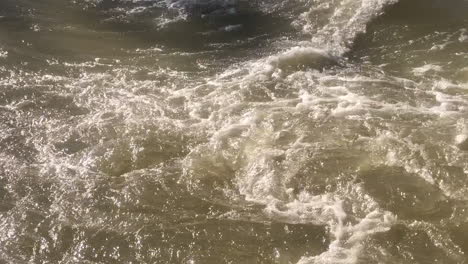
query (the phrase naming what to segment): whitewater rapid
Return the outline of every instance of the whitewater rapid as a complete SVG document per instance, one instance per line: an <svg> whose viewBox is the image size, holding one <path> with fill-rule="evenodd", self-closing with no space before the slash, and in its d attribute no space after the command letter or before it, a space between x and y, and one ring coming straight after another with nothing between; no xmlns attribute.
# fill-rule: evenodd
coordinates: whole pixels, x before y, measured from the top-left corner
<svg viewBox="0 0 468 264"><path fill-rule="evenodd" d="M421 6L423 1L365 0L213 1L76 1L65 4L53 0L47 9L39 3L19 2L32 11L23 13L4 3L14 15L0 13L0 22L6 21L0 32L6 36L0 43L1 179L0 259L7 262L68 263L90 262L187 263L424 263L430 259L445 263L459 263L466 260L466 239L458 235L466 230L468 111L467 39L466 18L454 11L448 14L456 20L445 30L424 31L424 16L413 24L423 33L411 31L411 18L398 18L399 11ZM64 17L52 15L64 11Z"/></svg>

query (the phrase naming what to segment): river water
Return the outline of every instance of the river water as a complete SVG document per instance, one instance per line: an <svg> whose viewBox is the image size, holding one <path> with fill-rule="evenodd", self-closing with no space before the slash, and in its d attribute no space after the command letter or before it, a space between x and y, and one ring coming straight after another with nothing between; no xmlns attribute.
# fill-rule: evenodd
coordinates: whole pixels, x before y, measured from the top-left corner
<svg viewBox="0 0 468 264"><path fill-rule="evenodd" d="M0 263L298 263L302 264L369 263L468 263L468 0L14 0L0 0Z"/></svg>

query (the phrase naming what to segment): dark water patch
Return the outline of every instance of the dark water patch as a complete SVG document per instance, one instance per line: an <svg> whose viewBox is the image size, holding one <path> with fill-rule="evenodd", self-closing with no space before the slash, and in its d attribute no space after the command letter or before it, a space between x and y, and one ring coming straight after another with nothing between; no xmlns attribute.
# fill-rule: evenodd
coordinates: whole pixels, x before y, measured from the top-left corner
<svg viewBox="0 0 468 264"><path fill-rule="evenodd" d="M171 263L182 263L192 261L206 263L228 263L232 262L253 263L292 263L298 261L300 255L316 255L326 250L327 244L326 233L322 228L304 225L296 225L273 223L256 223L240 221L218 220L209 220L201 222L183 226L170 230L158 230L152 225L145 226L137 232L132 234L109 230L98 230L91 228L76 227L72 228L67 226L52 228L53 232L60 232L53 241L43 241L43 250L34 255L31 259L38 261L77 260L104 263L124 262L137 260L143 262L157 262L162 259ZM52 254L57 250L67 252L62 258L57 258L57 254Z"/></svg>
<svg viewBox="0 0 468 264"><path fill-rule="evenodd" d="M142 2L132 4L127 1L122 2L118 1L107 4L83 7L84 3L66 4L53 1L48 8L41 8L44 3L22 1L14 5L17 14L0 21L0 35L2 39L0 46L9 55L1 60L10 71L26 71L70 76L75 74L81 63L94 63L88 68L98 71L106 71L113 67L124 66L148 69L154 71L167 66L183 71L204 71L217 72L237 62L244 61L246 57L260 57L271 53L270 47L277 38L294 36L297 32L291 25L291 19L277 14L266 13L255 9L245 9L232 14L221 14L209 16L198 16L178 20L169 18L170 22L163 25L156 21L172 11L163 6L148 7ZM126 14L138 5L149 10L142 13ZM112 59L105 66L95 62L95 58ZM76 65L74 70L63 63ZM120 10L121 14L113 14L114 10Z"/></svg>
<svg viewBox="0 0 468 264"><path fill-rule="evenodd" d="M259 38L255 45L259 46L266 44L264 39L272 39L283 35L287 32L294 32L287 20L281 18L270 14L264 14L257 11L251 11L243 13L229 14L221 16L209 17L197 17L172 23L162 28L157 32L152 33L148 32L140 37L143 41L152 43L159 42L165 45L172 47L190 51L204 49L209 49L209 44L220 43L228 43L235 46L252 38Z"/></svg>
<svg viewBox="0 0 468 264"><path fill-rule="evenodd" d="M464 253L466 258L466 261L468 261L468 223L464 222L454 226L450 228L450 235L452 239L460 248Z"/></svg>
<svg viewBox="0 0 468 264"><path fill-rule="evenodd" d="M394 213L401 219L413 219L438 220L450 216L452 209L452 204L449 200L438 187L422 179L419 175L407 172L404 168L397 167L382 166L361 171L358 179L362 181L365 189L382 207Z"/></svg>
<svg viewBox="0 0 468 264"><path fill-rule="evenodd" d="M468 151L468 138L462 141L462 142L458 144L458 147L461 149L459 150Z"/></svg>
<svg viewBox="0 0 468 264"><path fill-rule="evenodd" d="M448 255L449 253L440 248L430 236L428 230L409 228L401 223L392 227L389 231L377 234L372 237L371 242L380 251L376 254L383 254L377 258L383 263L419 264L433 263L446 264L451 264L460 263L457 257ZM374 263L369 254L369 258L363 257L361 263Z"/></svg>
<svg viewBox="0 0 468 264"><path fill-rule="evenodd" d="M466 12L468 8L468 2L465 0L452 0L448 1L442 0L399 0L396 4L389 7L385 10L385 14L376 19L380 21L391 20L395 20L413 24L423 23L435 27L439 27L458 21L463 21L467 19Z"/></svg>
<svg viewBox="0 0 468 264"><path fill-rule="evenodd" d="M41 249L43 235L48 236L48 228L44 228L50 219L48 210L52 203L52 183L46 179L38 177L38 169L16 166L13 168L8 164L3 164L4 168L2 176L2 182L11 194L9 199L0 201L0 207L8 206L9 210L2 216L2 234L0 240L2 257L9 263L19 263L31 261L32 257Z"/></svg>
<svg viewBox="0 0 468 264"><path fill-rule="evenodd" d="M231 262L252 263L293 263L299 260L298 256L304 255L311 256L316 255L326 250L328 243L325 228L309 225L298 225L275 223L259 223L242 221L218 220L214 219L179 228L172 231L163 231L144 236L145 248L158 249L160 259L169 259L174 262L183 262L191 260L204 263L227 263Z"/></svg>
<svg viewBox="0 0 468 264"><path fill-rule="evenodd" d="M31 163L36 161L38 152L36 148L29 138L33 130L29 126L29 122L28 118L21 118L21 115L8 109L0 109L0 128L1 132L0 143L0 148L3 153L15 158L19 161L27 163Z"/></svg>
<svg viewBox="0 0 468 264"><path fill-rule="evenodd" d="M38 85L36 86L28 86L7 88L0 92L0 104L6 105L11 104L14 106L15 110L24 113L40 113L46 116L54 115L66 115L70 116L83 115L89 112L87 109L76 105L73 97L58 94L53 92L54 88Z"/></svg>
<svg viewBox="0 0 468 264"><path fill-rule="evenodd" d="M8 260L14 262L22 261L41 262L71 261L112 263L138 260L142 262L158 262L162 260L175 263L187 262L191 260L204 263L225 263L232 262L255 263L277 262L284 263L295 262L302 256L316 255L326 250L329 242L326 227L303 224L288 224L272 222L260 222L245 220L218 219L216 216L227 212L234 213L228 204L224 206L194 197L186 190L186 186L178 183L179 170L166 168L162 176L157 170L152 172L144 171L135 172L124 179L97 177L88 178L83 182L73 181L72 185L56 181L52 185L33 181L26 184L34 194L20 204L9 217L9 227L4 227L15 233L15 237L6 241L1 250L9 256ZM41 203L38 193L43 193L51 199L52 203ZM14 189L15 193L23 194L27 198L27 193ZM54 190L54 194L49 193L50 187Z"/></svg>
<svg viewBox="0 0 468 264"><path fill-rule="evenodd" d="M290 186L294 189L297 194L304 191L316 194L324 194L333 192L344 183L352 180L351 176L363 159L362 153L351 150L328 149L319 151L310 155L309 161L301 168L298 171L294 178L289 182Z"/></svg>
<svg viewBox="0 0 468 264"><path fill-rule="evenodd" d="M358 36L353 45L352 49L347 55L353 61L373 65L378 65L387 72L399 76L412 79L419 79L423 77L414 74L413 69L428 64L442 66L446 65L447 69L441 66L441 71L431 72L430 77L442 77L455 80L464 78L464 74L459 71L467 66L463 55L466 51L466 44L459 39L468 22L466 14L468 10L468 2L462 0L444 1L436 0L424 1L420 0L410 1L399 1L386 9L383 15L376 18L367 25L367 32Z"/></svg>
<svg viewBox="0 0 468 264"><path fill-rule="evenodd" d="M0 177L0 215L3 213L8 211L14 208L15 204L15 200L14 200L12 191L8 189L6 179L3 179L3 177ZM1 170L0 172L3 173Z"/></svg>
<svg viewBox="0 0 468 264"><path fill-rule="evenodd" d="M210 49L209 43L230 43L243 42L251 38L266 35L269 39L296 31L290 25L291 21L277 15L269 14L250 8L241 8L232 13L228 12L203 16L199 15L193 16L186 19L175 20L165 25L158 25L157 19L172 11L164 5L159 5L153 1L132 3L128 1L101 1L95 6L82 9L82 3L69 4L48 0L48 9L40 8L43 4L26 1L22 1L13 6L18 10L18 20L7 23L0 23L0 27L9 32L15 32L15 35L4 33L10 41L12 47L23 41L29 44L29 49L37 49L38 53L66 55L68 53L96 56L98 54L118 55L122 49L139 48L143 49L153 47L158 44L189 51L204 50ZM133 8L140 8L149 11L142 13L131 14ZM119 10L123 13L116 15L119 19L113 19L112 10ZM22 9L32 10L30 14ZM263 43L257 42L257 46Z"/></svg>
<svg viewBox="0 0 468 264"><path fill-rule="evenodd" d="M123 235L116 231L111 231L88 229L83 230L75 230L74 240L79 242L82 245L78 248L76 242L72 245L79 253L79 257L80 261L86 261L102 263L129 262L137 259L137 252L131 249L132 237L127 235Z"/></svg>
<svg viewBox="0 0 468 264"><path fill-rule="evenodd" d="M36 161L38 152L34 145L28 141L28 139L21 133L24 132L20 129L16 130L13 130L11 134L4 136L0 139L0 147L3 153L8 154L12 156L21 161L28 162L32 162Z"/></svg>
<svg viewBox="0 0 468 264"><path fill-rule="evenodd" d="M98 170L112 176L119 176L132 171L152 167L167 161L185 156L188 152L189 144L188 139L177 133L169 133L166 131L160 129L151 131L147 130L135 131L131 131L132 136L127 139L111 140L96 147L92 152L96 157L96 161Z"/></svg>
<svg viewBox="0 0 468 264"><path fill-rule="evenodd" d="M54 146L57 150L69 155L74 154L83 150L90 146L89 145L82 141L80 139L75 133L68 138L64 141L58 142L54 144Z"/></svg>

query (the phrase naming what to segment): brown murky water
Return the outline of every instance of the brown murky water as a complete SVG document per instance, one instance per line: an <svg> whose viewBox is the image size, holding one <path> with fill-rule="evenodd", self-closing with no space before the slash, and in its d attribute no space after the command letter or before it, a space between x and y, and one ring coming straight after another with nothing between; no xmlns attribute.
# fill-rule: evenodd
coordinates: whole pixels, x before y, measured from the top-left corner
<svg viewBox="0 0 468 264"><path fill-rule="evenodd" d="M464 263L468 261L468 18L467 0L289 0L285 1L159 0L1 0L0 5L0 263L416 263Z"/></svg>

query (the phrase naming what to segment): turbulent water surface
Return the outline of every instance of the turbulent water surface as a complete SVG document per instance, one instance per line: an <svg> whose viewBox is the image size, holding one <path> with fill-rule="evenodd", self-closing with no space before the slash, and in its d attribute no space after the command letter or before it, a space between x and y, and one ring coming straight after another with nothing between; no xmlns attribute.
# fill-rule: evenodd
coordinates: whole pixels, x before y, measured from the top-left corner
<svg viewBox="0 0 468 264"><path fill-rule="evenodd" d="M0 263L323 263L468 263L468 0L48 0L0 0Z"/></svg>

